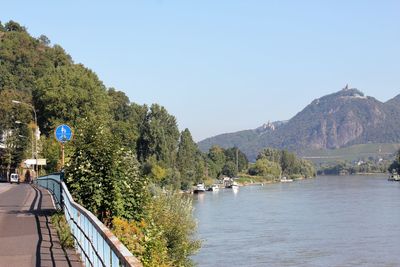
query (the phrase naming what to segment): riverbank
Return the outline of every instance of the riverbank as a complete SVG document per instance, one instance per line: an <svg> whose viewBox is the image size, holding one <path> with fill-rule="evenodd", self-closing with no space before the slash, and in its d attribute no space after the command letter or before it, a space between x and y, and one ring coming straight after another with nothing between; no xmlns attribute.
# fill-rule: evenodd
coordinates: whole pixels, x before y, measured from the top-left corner
<svg viewBox="0 0 400 267"><path fill-rule="evenodd" d="M375 172L370 172L368 173L359 173L343 174L318 174L318 176L372 176L385 175L385 176L389 175L389 173Z"/></svg>
<svg viewBox="0 0 400 267"><path fill-rule="evenodd" d="M258 185L271 184L280 183L281 181L281 179L277 177L272 177L254 176L250 176L246 175L244 176L238 176L240 177L235 179L235 180L239 185L240 186L249 186ZM300 177L292 179L295 181L303 180L308 179L312 179L310 178ZM315 178L317 177L313 177L311 178Z"/></svg>

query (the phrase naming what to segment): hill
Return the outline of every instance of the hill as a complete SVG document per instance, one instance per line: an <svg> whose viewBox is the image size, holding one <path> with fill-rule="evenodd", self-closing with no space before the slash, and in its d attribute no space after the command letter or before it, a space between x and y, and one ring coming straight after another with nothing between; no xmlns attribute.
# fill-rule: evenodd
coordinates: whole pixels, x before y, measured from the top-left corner
<svg viewBox="0 0 400 267"><path fill-rule="evenodd" d="M257 155L263 148L268 147L291 150L301 155L303 151L331 149L336 149L359 144L400 143L400 127L396 121L400 114L400 95L384 103L372 97L364 95L361 91L347 87L335 93L316 99L290 120L284 123L273 123L268 127L221 135L201 141L198 145L202 150L206 150L213 145L219 145L223 147L236 146L246 153L250 160L254 160Z"/></svg>

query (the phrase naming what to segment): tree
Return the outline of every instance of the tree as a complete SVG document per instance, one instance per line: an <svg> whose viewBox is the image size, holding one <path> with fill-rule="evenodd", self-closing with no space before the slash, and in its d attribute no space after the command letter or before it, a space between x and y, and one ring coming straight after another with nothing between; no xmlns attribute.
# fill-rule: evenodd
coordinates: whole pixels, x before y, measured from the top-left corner
<svg viewBox="0 0 400 267"><path fill-rule="evenodd" d="M40 35L40 37L38 39L40 43L46 46L49 46L51 42L49 38L48 37L44 35Z"/></svg>
<svg viewBox="0 0 400 267"><path fill-rule="evenodd" d="M312 163L297 157L294 153L291 153L286 150L279 150L268 148L266 148L258 155L256 165L252 167L249 171L250 175L252 173L258 174L256 173L272 172L275 176L278 171L275 166L272 166L269 162L276 163L279 168L280 174L291 177L312 177L316 175L315 169ZM268 171L262 168L266 165L271 165L266 169L270 169Z"/></svg>
<svg viewBox="0 0 400 267"><path fill-rule="evenodd" d="M40 111L38 114L38 120L47 133L50 133L56 124L63 123L69 123L72 127L76 127L78 118L86 117L93 115L97 115L101 121L110 121L109 110L109 101L103 84L98 78L96 74L80 65L73 65L71 66L62 66L51 70L43 77L36 82L35 90L33 92L35 104Z"/></svg>
<svg viewBox="0 0 400 267"><path fill-rule="evenodd" d="M153 195L152 202L149 208L149 212L151 216L152 220L156 227L163 230L160 238L165 240L168 256L172 263L171 266L193 266L193 262L190 258L200 247L200 241L192 239L196 228L196 223L192 215L193 214L192 199L175 192L168 192L164 193L159 190L154 190Z"/></svg>
<svg viewBox="0 0 400 267"><path fill-rule="evenodd" d="M175 117L169 114L165 108L157 104L153 104L146 116L143 123L141 123L140 136L138 140L138 155L141 162L145 162L150 156L154 155L156 159L167 166L172 167L175 165L176 154L179 140L179 132Z"/></svg>
<svg viewBox="0 0 400 267"><path fill-rule="evenodd" d="M233 161L229 161L227 162L226 162L222 169L222 174L229 177L235 177L237 174L236 162L235 164Z"/></svg>
<svg viewBox="0 0 400 267"><path fill-rule="evenodd" d="M26 32L26 28L22 26L18 23L11 20L5 24L5 27L6 31L12 32L10 31L21 32Z"/></svg>
<svg viewBox="0 0 400 267"><path fill-rule="evenodd" d="M186 188L190 185L194 184L197 174L196 176L197 168L196 170L197 164L198 159L199 161L198 155L199 151L197 145L193 140L190 132L187 128L181 133L180 142L178 147L177 158L177 167L181 175L181 182Z"/></svg>
<svg viewBox="0 0 400 267"><path fill-rule="evenodd" d="M42 145L42 152L43 158L46 158L46 166L44 166L44 169L49 173L53 173L59 171L59 170L61 166L60 157L61 159L60 150L60 145L55 139L53 136L48 136L50 137L43 136L41 141Z"/></svg>
<svg viewBox="0 0 400 267"><path fill-rule="evenodd" d="M147 107L138 105L130 102L129 98L123 93L112 88L108 90L108 95L110 99L110 107L111 115L113 119L111 127L113 134L120 138L123 143L123 145L136 152L137 144L139 138L141 125L147 113Z"/></svg>
<svg viewBox="0 0 400 267"><path fill-rule="evenodd" d="M270 161L265 158L261 158L256 161L256 163L249 170L249 174L251 175L266 176L278 177L280 176L282 171L280 166L278 163Z"/></svg>
<svg viewBox="0 0 400 267"><path fill-rule="evenodd" d="M247 169L248 167L248 163L249 163L246 155L240 150L236 147L232 147L234 148L229 148L225 150L225 154L226 158L227 161L231 161L235 163L236 166L236 161L238 164L238 170L236 170L240 172Z"/></svg>
<svg viewBox="0 0 400 267"><path fill-rule="evenodd" d="M392 173L393 171L397 171L395 172L400 173L400 150L399 150L396 156L396 158L391 165L390 165L388 170Z"/></svg>
<svg viewBox="0 0 400 267"><path fill-rule="evenodd" d="M222 171L223 168L226 162L226 158L225 154L224 149L218 146L214 146L210 148L208 155L209 160L209 164L208 165L211 173L213 174L214 178L216 178L221 175Z"/></svg>
<svg viewBox="0 0 400 267"><path fill-rule="evenodd" d="M143 177L139 177L139 165L132 152L120 146L118 142L104 124L95 123L93 118L81 121L74 142L75 150L66 168L67 182L74 199L76 200L95 214L104 222L109 223L112 217L116 216L128 219L139 219L144 215L145 204L147 200L147 190L146 192L147 180Z"/></svg>
<svg viewBox="0 0 400 267"><path fill-rule="evenodd" d="M257 158L258 159L262 159L264 158L268 160L273 162L280 163L281 161L282 151L280 151L275 149L269 148L267 148L260 152Z"/></svg>
<svg viewBox="0 0 400 267"><path fill-rule="evenodd" d="M4 169L9 172L13 169L15 169L28 154L28 149L31 142L32 135L27 124L33 120L32 113L30 109L23 105L16 105L11 102L14 100L29 101L29 96L23 92L10 89L5 89L0 91L0 138L5 139L5 148L0 155L0 168ZM23 124L16 124L15 121L21 121Z"/></svg>

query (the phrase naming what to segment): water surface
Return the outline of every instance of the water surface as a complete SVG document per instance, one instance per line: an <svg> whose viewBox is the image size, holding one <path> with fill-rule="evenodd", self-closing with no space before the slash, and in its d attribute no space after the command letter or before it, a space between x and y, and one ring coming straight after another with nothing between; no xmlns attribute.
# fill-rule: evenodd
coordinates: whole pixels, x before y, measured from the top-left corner
<svg viewBox="0 0 400 267"><path fill-rule="evenodd" d="M199 236L203 241L203 246L199 254L193 257L198 266L359 266L400 266L400 183L386 181L388 177L364 176L344 176L340 177L324 177L291 183L260 186L241 187L238 193L227 190L195 196L195 215L199 223Z"/></svg>

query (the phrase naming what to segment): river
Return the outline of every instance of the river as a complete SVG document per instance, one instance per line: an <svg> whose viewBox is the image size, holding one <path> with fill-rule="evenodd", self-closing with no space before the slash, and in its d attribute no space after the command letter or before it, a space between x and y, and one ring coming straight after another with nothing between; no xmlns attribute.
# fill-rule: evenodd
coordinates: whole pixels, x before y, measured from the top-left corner
<svg viewBox="0 0 400 267"><path fill-rule="evenodd" d="M227 189L194 196L195 216L198 221L198 238L204 241L201 251L193 257L198 266L307 266L400 266L400 182L387 182L387 177L383 176L341 176L323 177L284 184L273 184L262 186L241 187L237 193Z"/></svg>

